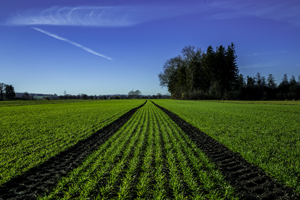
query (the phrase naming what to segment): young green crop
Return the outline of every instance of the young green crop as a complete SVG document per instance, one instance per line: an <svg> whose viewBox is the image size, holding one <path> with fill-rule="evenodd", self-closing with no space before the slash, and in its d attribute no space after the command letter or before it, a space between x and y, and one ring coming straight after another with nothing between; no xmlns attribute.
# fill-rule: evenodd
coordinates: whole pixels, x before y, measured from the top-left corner
<svg viewBox="0 0 300 200"><path fill-rule="evenodd" d="M223 103L219 102L195 101L154 100L158 105L162 106L178 115L188 122L225 145L233 151L239 153L249 162L259 166L269 174L281 182L291 187L295 188L297 192L300 192L300 136L300 105L282 105L266 104L252 102L248 104L244 102L231 102Z"/></svg>
<svg viewBox="0 0 300 200"><path fill-rule="evenodd" d="M0 172L0 185L6 182L12 178L21 174L29 169L42 163L48 159L78 142L78 141L86 138L100 129L114 121L129 110L142 104L145 100L116 100L112 101L94 101L66 103L66 100L61 103L32 105L14 106L0 107Z"/></svg>
<svg viewBox="0 0 300 200"><path fill-rule="evenodd" d="M83 199L87 198L96 199L203 199L211 198L216 199L237 199L232 188L223 178L212 163L209 162L208 159L168 116L162 111L150 102L138 110L124 126L93 153L76 169L60 180L56 188L47 195L39 199Z"/></svg>

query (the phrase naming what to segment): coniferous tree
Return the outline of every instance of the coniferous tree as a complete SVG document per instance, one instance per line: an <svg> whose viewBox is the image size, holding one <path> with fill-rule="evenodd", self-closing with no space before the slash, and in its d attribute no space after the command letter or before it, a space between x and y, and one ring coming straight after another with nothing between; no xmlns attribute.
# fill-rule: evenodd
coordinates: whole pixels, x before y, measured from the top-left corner
<svg viewBox="0 0 300 200"><path fill-rule="evenodd" d="M245 81L243 74L239 74L238 78L236 79L238 79L237 84L237 89L239 90L243 88L243 86L244 88L246 84Z"/></svg>
<svg viewBox="0 0 300 200"><path fill-rule="evenodd" d="M228 99L249 99L253 100L268 99L292 99L296 98L300 99L300 75L298 83L293 75L289 82L286 73L278 88L274 76L270 73L267 79L259 73L254 77L248 76L247 75L246 82L243 75L239 73L236 61L237 55L236 57L235 47L232 42L226 49L221 45L214 50L212 46L208 46L206 53L192 46L187 46L181 51L182 55L167 60L163 67L164 70L158 75L161 87L168 87L168 91L171 93L171 97L177 99Z"/></svg>
<svg viewBox="0 0 300 200"><path fill-rule="evenodd" d="M220 90L221 96L227 88L228 86L227 80L229 75L227 70L226 67L225 49L222 45L218 47L217 48L215 55L215 63L213 71L214 76L213 83L214 83L220 87L221 91Z"/></svg>
<svg viewBox="0 0 300 200"><path fill-rule="evenodd" d="M277 98L283 100L288 99L289 87L289 81L287 75L288 74L284 74L283 79L282 77L282 82L280 83L278 87L279 91L278 95L277 93Z"/></svg>
<svg viewBox="0 0 300 200"><path fill-rule="evenodd" d="M276 82L274 76L271 74L270 73L267 79L267 86L272 89L275 89L276 87Z"/></svg>
<svg viewBox="0 0 300 200"><path fill-rule="evenodd" d="M192 59L190 63L191 68L193 73L192 74L192 90L198 91L204 88L202 83L204 79L204 74L203 67L201 61L201 54L202 54L200 50L198 50L196 54Z"/></svg>
<svg viewBox="0 0 300 200"><path fill-rule="evenodd" d="M236 88L238 79L239 72L236 61L237 56L235 50L235 46L232 42L231 45L228 46L225 53L226 57L226 69L227 85L227 90L231 90Z"/></svg>
<svg viewBox="0 0 300 200"><path fill-rule="evenodd" d="M266 99L270 100L275 99L276 99L276 89L277 87L275 79L273 75L272 74L268 74L270 75L268 76L266 86L267 86L266 93Z"/></svg>
<svg viewBox="0 0 300 200"><path fill-rule="evenodd" d="M203 89L207 92L212 83L214 78L214 69L215 57L215 53L212 46L209 46L207 49L206 54L202 57L203 63L202 61L203 65L204 74L203 77Z"/></svg>
<svg viewBox="0 0 300 200"><path fill-rule="evenodd" d="M289 82L289 89L288 98L291 99L297 99L297 93L298 87L297 82L294 75L293 74Z"/></svg>

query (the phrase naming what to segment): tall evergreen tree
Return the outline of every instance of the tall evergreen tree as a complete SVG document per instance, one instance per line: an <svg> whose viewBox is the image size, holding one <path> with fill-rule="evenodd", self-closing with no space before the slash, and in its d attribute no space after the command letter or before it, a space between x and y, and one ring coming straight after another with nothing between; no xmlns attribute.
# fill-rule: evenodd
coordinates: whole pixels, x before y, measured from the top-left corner
<svg viewBox="0 0 300 200"><path fill-rule="evenodd" d="M227 79L226 82L227 83L226 88L227 90L231 90L236 88L237 83L238 79L239 71L236 60L237 58L236 52L235 50L235 46L232 42L230 46L229 44L228 46L225 53L226 57L226 71L225 69Z"/></svg>
<svg viewBox="0 0 300 200"><path fill-rule="evenodd" d="M286 99L288 98L289 88L289 81L287 75L288 74L284 74L283 79L282 77L282 82L280 83L278 87L279 91L278 98L284 100L282 99Z"/></svg>
<svg viewBox="0 0 300 200"><path fill-rule="evenodd" d="M219 85L222 91L221 90L221 94L226 90L228 86L227 83L228 75L229 75L227 70L226 67L225 49L222 45L218 47L217 47L215 55L215 64L213 70L214 77L213 82L214 82Z"/></svg>
<svg viewBox="0 0 300 200"><path fill-rule="evenodd" d="M262 83L262 78L260 73L258 72L256 76L255 75L256 85L258 88L259 89L261 89Z"/></svg>
<svg viewBox="0 0 300 200"><path fill-rule="evenodd" d="M236 89L237 88L239 90L240 90L244 87L245 87L246 84L244 78L243 74L239 74L238 79L237 77L238 80Z"/></svg>
<svg viewBox="0 0 300 200"><path fill-rule="evenodd" d="M201 50L197 50L197 51L195 55L192 59L190 63L191 69L193 71L192 76L192 90L198 91L199 90L203 89L204 76L204 72L203 67L201 62L201 58L202 54Z"/></svg>
<svg viewBox="0 0 300 200"><path fill-rule="evenodd" d="M271 89L275 89L276 87L276 82L274 76L271 74L270 73L267 79L267 86Z"/></svg>
<svg viewBox="0 0 300 200"><path fill-rule="evenodd" d="M293 74L289 82L289 89L288 98L291 99L297 99L297 98L298 94L297 96L298 90L297 92L298 88L298 85L294 75Z"/></svg>
<svg viewBox="0 0 300 200"><path fill-rule="evenodd" d="M212 83L214 79L214 73L215 53L212 46L209 46L207 49L206 54L202 57L203 71L203 89L207 92Z"/></svg>

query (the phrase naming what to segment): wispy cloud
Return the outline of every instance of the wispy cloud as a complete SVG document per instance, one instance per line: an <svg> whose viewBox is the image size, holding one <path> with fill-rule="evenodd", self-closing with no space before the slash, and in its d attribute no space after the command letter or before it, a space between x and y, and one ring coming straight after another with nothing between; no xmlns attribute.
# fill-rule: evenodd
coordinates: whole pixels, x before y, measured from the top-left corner
<svg viewBox="0 0 300 200"><path fill-rule="evenodd" d="M137 23L129 14L134 11L130 8L124 7L68 7L61 7L56 6L43 10L37 9L19 13L11 18L7 20L7 24L12 25L45 25L68 26L124 26L128 26L133 25Z"/></svg>
<svg viewBox="0 0 300 200"><path fill-rule="evenodd" d="M117 27L132 26L143 22L187 14L190 14L199 11L195 8L186 7L142 7L110 6L100 7L90 6L68 7L61 7L55 6L50 8L42 10L37 9L19 13L13 16L6 21L6 25L44 25L67 26L87 26L110 27Z"/></svg>
<svg viewBox="0 0 300 200"><path fill-rule="evenodd" d="M234 0L230 0L224 1L218 0L211 3L210 5L217 8L221 9L223 14L225 10L230 11L226 13L227 18L238 18L242 16L250 16L264 19L268 19L273 20L285 22L296 25L300 25L300 6L299 2L291 0L284 0L286 1L279 0L251 1ZM219 19L219 15L212 15L215 19Z"/></svg>
<svg viewBox="0 0 300 200"><path fill-rule="evenodd" d="M104 55L96 52L89 48L77 43L65 38L61 37L57 35L41 29L39 28L32 27L33 29L45 34L62 41L69 43L82 49L88 52L96 55L107 59L112 60L111 58Z"/></svg>
<svg viewBox="0 0 300 200"><path fill-rule="evenodd" d="M44 25L67 26L86 26L109 27L117 27L132 26L149 21L197 13L201 14L201 19L218 20L231 19L247 17L252 17L264 19L268 19L285 22L296 25L300 25L300 5L297 1L289 0L268 0L262 1L254 0L250 1L236 0L218 0L210 1L201 1L197 4L192 5L162 6L102 6L104 7L94 6L62 7L56 6L45 9L34 9L21 12L9 18L6 22L7 25Z"/></svg>

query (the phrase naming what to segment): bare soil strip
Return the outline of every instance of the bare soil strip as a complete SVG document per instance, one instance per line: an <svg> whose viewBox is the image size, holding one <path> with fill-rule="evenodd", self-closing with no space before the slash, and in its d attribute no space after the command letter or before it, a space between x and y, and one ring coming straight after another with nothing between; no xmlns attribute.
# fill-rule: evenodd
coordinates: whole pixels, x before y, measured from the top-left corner
<svg viewBox="0 0 300 200"><path fill-rule="evenodd" d="M140 106L130 110L115 121L107 126L101 129L87 139L80 141L75 145L53 157L44 163L38 166L31 169L20 176L12 179L3 185L0 189L0 199L36 199L37 196L42 196L52 190L56 185L59 179L64 176L69 172L76 168L84 161L86 157L94 151L102 144L122 127L140 107L144 106L146 102Z"/></svg>
<svg viewBox="0 0 300 200"><path fill-rule="evenodd" d="M170 111L152 102L155 105L163 111L186 133L204 153L208 156L211 161L215 163L226 178L238 191L240 196L244 199L300 199L300 195L295 193L291 188L287 187L282 184L277 182L269 176L262 169L255 165L248 163L241 155L230 150L225 146L182 119L178 116Z"/></svg>

